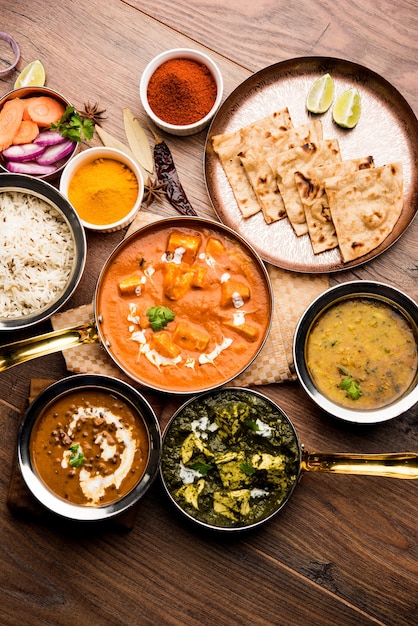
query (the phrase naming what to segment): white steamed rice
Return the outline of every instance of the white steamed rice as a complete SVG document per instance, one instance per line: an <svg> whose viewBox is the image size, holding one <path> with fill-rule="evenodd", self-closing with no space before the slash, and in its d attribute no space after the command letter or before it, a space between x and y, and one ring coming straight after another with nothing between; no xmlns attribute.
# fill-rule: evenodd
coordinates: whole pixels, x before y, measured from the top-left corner
<svg viewBox="0 0 418 626"><path fill-rule="evenodd" d="M50 204L34 195L15 191L0 193L0 318L19 318L33 314L57 300L65 289L74 260L74 240L69 226L61 214Z"/></svg>

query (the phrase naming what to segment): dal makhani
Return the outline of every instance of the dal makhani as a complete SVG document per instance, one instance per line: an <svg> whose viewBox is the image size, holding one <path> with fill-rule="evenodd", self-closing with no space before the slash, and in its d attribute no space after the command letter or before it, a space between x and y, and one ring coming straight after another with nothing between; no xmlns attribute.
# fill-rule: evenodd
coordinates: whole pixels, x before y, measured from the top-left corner
<svg viewBox="0 0 418 626"><path fill-rule="evenodd" d="M400 398L409 388L417 374L417 340L409 322L399 310L380 300L364 297L359 297L340 301L322 313L314 324L308 336L306 347L306 359L311 378L320 392L330 400L342 406L362 410L383 408Z"/></svg>
<svg viewBox="0 0 418 626"><path fill-rule="evenodd" d="M53 401L42 413L38 419L31 437L31 458L37 473L49 489L57 495L73 504L91 506L98 506L116 501L131 491L141 478L145 470L149 454L149 437L145 426L136 409L123 399L105 391L90 389L73 391Z"/></svg>

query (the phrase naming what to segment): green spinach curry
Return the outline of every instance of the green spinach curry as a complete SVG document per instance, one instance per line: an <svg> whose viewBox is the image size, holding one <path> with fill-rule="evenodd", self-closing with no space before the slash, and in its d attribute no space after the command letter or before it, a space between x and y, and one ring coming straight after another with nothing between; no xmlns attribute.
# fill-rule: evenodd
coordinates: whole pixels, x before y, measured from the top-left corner
<svg viewBox="0 0 418 626"><path fill-rule="evenodd" d="M260 522L276 512L289 496L298 478L299 466L299 447L296 435L290 422L278 408L266 398L249 390L225 388L197 398L185 405L174 417L168 426L164 438L161 472L166 487L174 501L186 514L205 524L215 527L245 527Z"/></svg>

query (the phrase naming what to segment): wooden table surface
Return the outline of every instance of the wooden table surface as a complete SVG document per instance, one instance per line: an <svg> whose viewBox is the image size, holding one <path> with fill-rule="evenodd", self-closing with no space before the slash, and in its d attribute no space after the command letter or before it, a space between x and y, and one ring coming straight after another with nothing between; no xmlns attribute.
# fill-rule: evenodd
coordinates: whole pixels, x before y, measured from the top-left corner
<svg viewBox="0 0 418 626"><path fill-rule="evenodd" d="M0 375L0 624L4 625L218 625L409 625L418 623L418 482L373 477L306 474L289 502L277 517L254 532L227 538L204 533L186 525L172 510L157 479L142 502L132 530L94 528L82 529L18 518L10 513L6 500L20 415L27 402L30 380L35 377L60 378L68 375L61 353L17 366ZM223 72L226 98L250 74L274 63L302 56L330 56L357 62L380 74L399 90L416 113L418 109L417 72L417 0L324 1L228 0L158 0L64 0L2 0L0 29L14 35L21 47L20 71L31 60L41 59L47 70L47 85L65 94L77 106L97 101L108 111L105 129L123 139L122 107L143 115L138 96L138 85L142 70L154 54L173 47L196 47L212 55ZM262 387L289 414L306 448L324 451L379 452L418 451L418 407L386 424L361 428L340 423L314 407L295 382ZM396 285L417 299L417 254L418 224L416 219L396 244L366 265L331 276L331 283L357 279L376 279ZM189 138L165 137L172 151L186 192L201 216L214 216L205 188L203 166L204 132ZM100 267L124 233L88 237L88 259L84 277L66 309L91 301ZM163 422L167 415L166 398L148 394ZM0 76L0 93L10 91L18 71ZM151 206L166 216L176 214L168 203ZM12 334L0 333L1 344L33 333ZM39 333L50 329L49 322L36 329Z"/></svg>

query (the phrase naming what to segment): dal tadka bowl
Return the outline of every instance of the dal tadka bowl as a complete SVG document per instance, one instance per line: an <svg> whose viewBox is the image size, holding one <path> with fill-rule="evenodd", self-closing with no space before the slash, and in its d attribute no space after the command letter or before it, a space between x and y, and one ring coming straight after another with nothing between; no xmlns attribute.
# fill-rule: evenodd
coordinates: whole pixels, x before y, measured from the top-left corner
<svg viewBox="0 0 418 626"><path fill-rule="evenodd" d="M414 406L418 400L418 307L414 301L395 287L381 283L364 281L355 281L335 286L323 293L306 309L299 322L295 333L293 350L296 371L303 389L317 405L331 415L346 421L362 424L370 424L387 421L400 415Z"/></svg>
<svg viewBox="0 0 418 626"><path fill-rule="evenodd" d="M158 472L161 452L161 432L155 413L143 395L125 382L107 376L83 374L69 377L52 384L33 401L25 413L19 432L18 443L18 460L23 478L32 495L49 511L68 520L85 522L106 520L127 511L143 497Z"/></svg>
<svg viewBox="0 0 418 626"><path fill-rule="evenodd" d="M11 331L28 327L47 319L59 310L68 300L78 285L84 271L86 256L86 239L83 227L74 209L58 190L47 182L34 177L18 174L0 174L0 247L2 251L0 262L0 330Z"/></svg>

